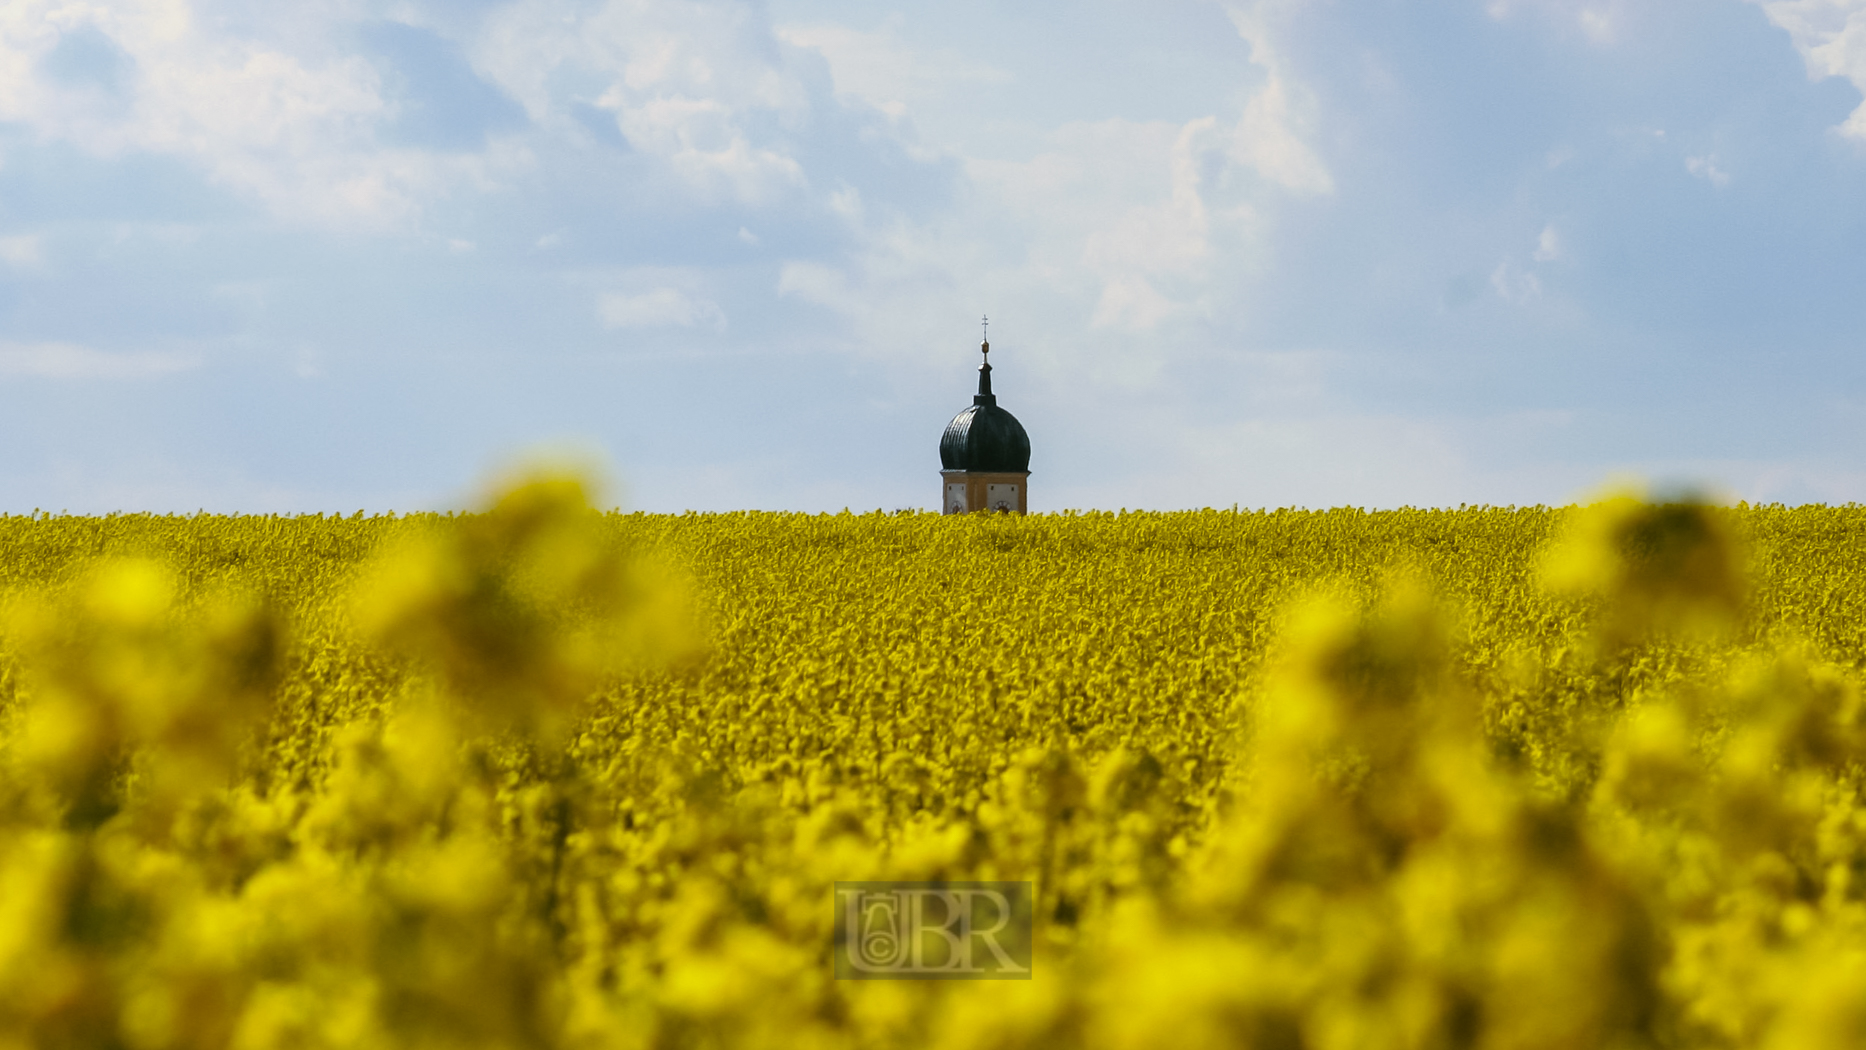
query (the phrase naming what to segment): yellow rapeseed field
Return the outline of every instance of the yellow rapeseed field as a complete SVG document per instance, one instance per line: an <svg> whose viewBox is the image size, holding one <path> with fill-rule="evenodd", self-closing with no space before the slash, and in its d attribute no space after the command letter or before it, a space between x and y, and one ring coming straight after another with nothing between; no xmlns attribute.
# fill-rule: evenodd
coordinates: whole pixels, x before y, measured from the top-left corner
<svg viewBox="0 0 1866 1050"><path fill-rule="evenodd" d="M541 473L507 485L476 515L377 517L0 517L0 1048L861 1047L1327 1048L1856 1047L1866 1044L1866 508L1716 506L1616 495L1584 508L1001 515L598 514L575 476ZM1034 888L1034 969L1028 980L838 981L831 957L838 881L1027 881Z"/></svg>

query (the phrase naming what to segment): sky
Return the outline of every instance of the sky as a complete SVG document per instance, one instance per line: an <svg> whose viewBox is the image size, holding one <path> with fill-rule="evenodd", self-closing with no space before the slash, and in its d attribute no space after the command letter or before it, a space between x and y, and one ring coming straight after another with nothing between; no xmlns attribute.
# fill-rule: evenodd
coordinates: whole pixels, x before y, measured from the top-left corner
<svg viewBox="0 0 1866 1050"><path fill-rule="evenodd" d="M387 512L463 506L486 473L545 448L606 462L620 506L648 511L937 507L940 432L975 392L981 317L989 313L995 392L1031 434L1031 510L1564 503L1623 476L1765 502L1866 503L1866 0L952 0L892 3L707 0L14 0L0 19L0 511Z"/></svg>

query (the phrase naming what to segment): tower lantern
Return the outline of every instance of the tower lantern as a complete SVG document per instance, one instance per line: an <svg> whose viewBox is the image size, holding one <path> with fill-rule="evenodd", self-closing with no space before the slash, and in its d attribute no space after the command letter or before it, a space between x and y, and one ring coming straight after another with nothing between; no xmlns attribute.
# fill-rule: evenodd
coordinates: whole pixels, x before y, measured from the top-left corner
<svg viewBox="0 0 1866 1050"><path fill-rule="evenodd" d="M958 413L946 427L940 443L943 512L949 514L983 510L1027 513L1030 443L1024 428L1011 413L998 406L991 384L988 337L980 343L984 359L979 369L978 391L971 406Z"/></svg>

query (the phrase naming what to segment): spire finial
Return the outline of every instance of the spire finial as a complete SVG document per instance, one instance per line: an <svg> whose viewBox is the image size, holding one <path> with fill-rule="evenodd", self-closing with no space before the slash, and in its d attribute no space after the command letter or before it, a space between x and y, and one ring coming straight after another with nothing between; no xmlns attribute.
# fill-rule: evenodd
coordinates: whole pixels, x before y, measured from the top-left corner
<svg viewBox="0 0 1866 1050"><path fill-rule="evenodd" d="M981 324L984 332L987 337L981 341L981 353L985 356L979 368L979 390L974 399L974 405L995 405L996 402L991 390L990 375L992 368L989 362L989 354L988 329L989 319L987 315L982 317Z"/></svg>

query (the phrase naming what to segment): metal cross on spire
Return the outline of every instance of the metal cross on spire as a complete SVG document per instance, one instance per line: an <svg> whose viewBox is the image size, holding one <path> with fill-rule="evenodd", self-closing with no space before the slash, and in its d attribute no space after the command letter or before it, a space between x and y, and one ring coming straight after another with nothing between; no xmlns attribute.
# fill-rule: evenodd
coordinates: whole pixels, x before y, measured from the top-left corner
<svg viewBox="0 0 1866 1050"><path fill-rule="evenodd" d="M982 332L981 352L988 356L989 351L988 332L989 319L987 315L983 315L981 320Z"/></svg>

